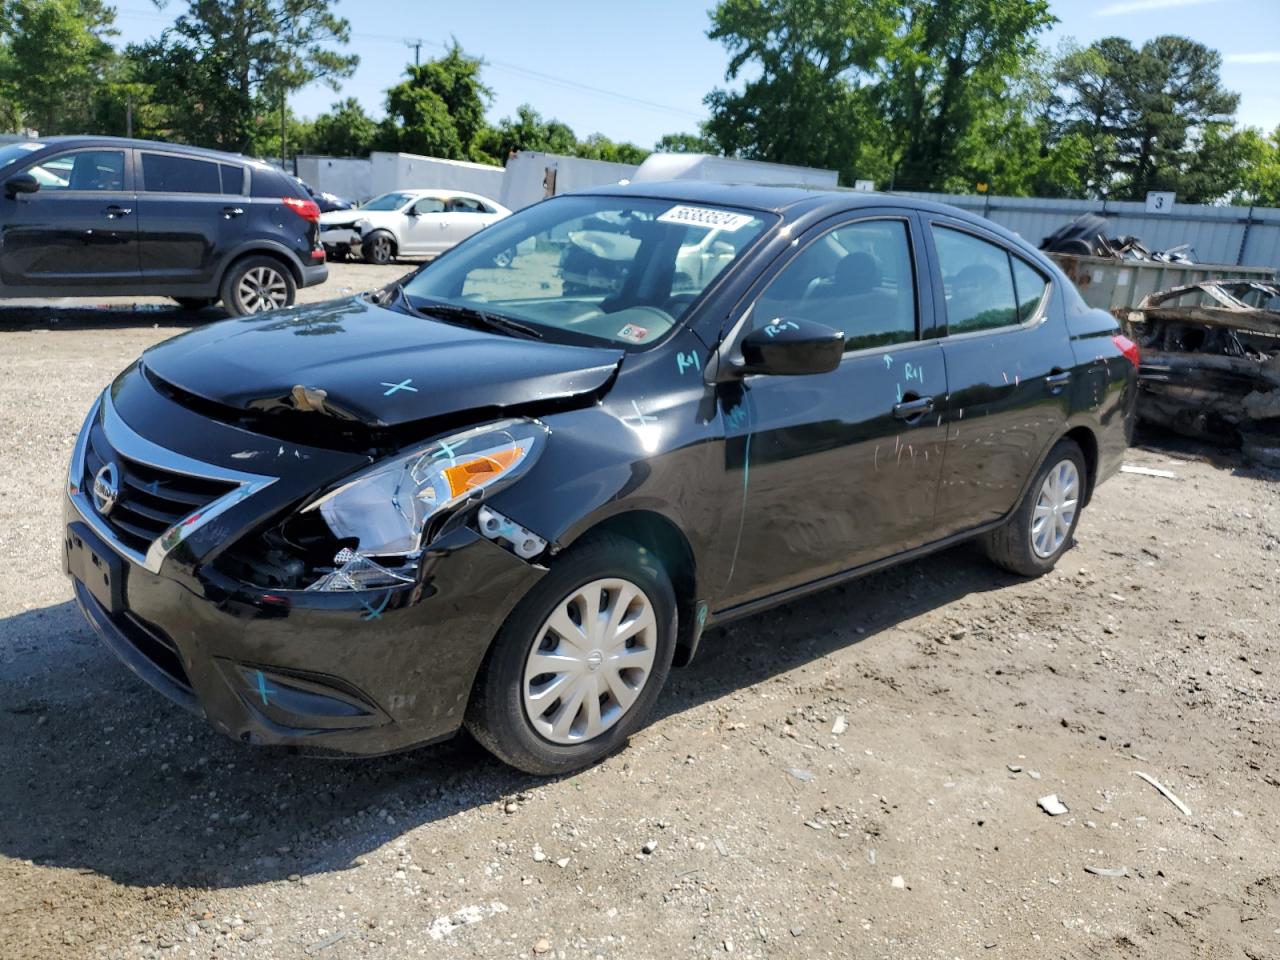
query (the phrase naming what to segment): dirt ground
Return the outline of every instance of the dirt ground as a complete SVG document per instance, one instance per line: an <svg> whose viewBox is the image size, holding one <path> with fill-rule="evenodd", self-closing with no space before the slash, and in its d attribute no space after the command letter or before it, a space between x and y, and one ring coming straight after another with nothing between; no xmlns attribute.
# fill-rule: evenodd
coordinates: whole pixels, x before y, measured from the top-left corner
<svg viewBox="0 0 1280 960"><path fill-rule="evenodd" d="M619 756L561 781L530 778L503 767L466 741L373 761L323 761L235 745L142 686L96 641L73 607L59 559L61 485L76 430L94 395L146 346L204 320L158 305L93 312L0 305L0 958L604 957L1165 958L1280 958L1280 649L1280 483L1224 455L1148 437L1130 462L1174 471L1176 480L1121 474L1103 487L1079 524L1078 543L1053 575L1026 582L995 571L970 546L954 549L709 633L693 666L674 673L653 720ZM404 268L339 267L313 298L381 285ZM1150 774L1188 806L1186 816L1135 772ZM1051 818L1036 801L1053 793L1069 811Z"/></svg>

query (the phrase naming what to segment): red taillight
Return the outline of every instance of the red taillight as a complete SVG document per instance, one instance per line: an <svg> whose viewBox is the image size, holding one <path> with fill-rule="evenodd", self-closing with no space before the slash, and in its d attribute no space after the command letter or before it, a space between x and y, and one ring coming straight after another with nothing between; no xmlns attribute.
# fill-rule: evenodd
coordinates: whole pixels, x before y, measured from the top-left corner
<svg viewBox="0 0 1280 960"><path fill-rule="evenodd" d="M311 222L318 222L320 218L320 210L317 203L312 200L293 197L284 197L281 202L290 210L304 219Z"/></svg>
<svg viewBox="0 0 1280 960"><path fill-rule="evenodd" d="M1139 346L1125 336L1118 334L1112 336L1112 340L1115 345L1136 370L1140 367L1141 358Z"/></svg>

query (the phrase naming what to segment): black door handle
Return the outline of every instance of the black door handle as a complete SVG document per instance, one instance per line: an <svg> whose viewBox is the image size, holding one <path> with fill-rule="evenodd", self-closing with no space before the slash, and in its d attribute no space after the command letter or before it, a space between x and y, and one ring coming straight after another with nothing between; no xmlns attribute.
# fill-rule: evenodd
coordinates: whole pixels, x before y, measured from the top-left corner
<svg viewBox="0 0 1280 960"><path fill-rule="evenodd" d="M919 418L933 410L934 397L921 397L915 399L905 400L896 404L893 408L893 417L908 421Z"/></svg>
<svg viewBox="0 0 1280 960"><path fill-rule="evenodd" d="M1051 394L1059 394L1072 379L1072 373L1069 371L1059 371L1052 373L1046 377L1046 383Z"/></svg>
<svg viewBox="0 0 1280 960"><path fill-rule="evenodd" d="M108 219L117 219L128 215L132 213L132 208L117 206L119 205L111 205L103 210L104 216Z"/></svg>
<svg viewBox="0 0 1280 960"><path fill-rule="evenodd" d="M223 208L222 212L225 219L232 219L241 215L246 211L241 207L228 206Z"/></svg>

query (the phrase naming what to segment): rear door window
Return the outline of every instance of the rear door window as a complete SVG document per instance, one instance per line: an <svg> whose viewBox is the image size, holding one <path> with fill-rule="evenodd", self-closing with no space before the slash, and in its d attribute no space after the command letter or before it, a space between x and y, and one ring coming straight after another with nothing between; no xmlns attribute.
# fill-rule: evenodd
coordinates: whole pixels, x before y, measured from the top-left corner
<svg viewBox="0 0 1280 960"><path fill-rule="evenodd" d="M1013 275L1018 307L1018 322L1025 322L1033 318L1039 310L1049 286L1049 281L1040 271L1016 256L1012 256Z"/></svg>
<svg viewBox="0 0 1280 960"><path fill-rule="evenodd" d="M141 157L144 191L152 192L220 195L223 191L219 166L216 162L188 157L151 153L143 151Z"/></svg>
<svg viewBox="0 0 1280 960"><path fill-rule="evenodd" d="M948 333L954 334L995 329L1020 323L1018 299L1015 289L1010 254L1002 247L967 233L934 224L932 230L944 287Z"/></svg>
<svg viewBox="0 0 1280 960"><path fill-rule="evenodd" d="M472 213L483 213L487 212L482 204L471 198L456 197L449 200L446 208L447 212Z"/></svg>
<svg viewBox="0 0 1280 960"><path fill-rule="evenodd" d="M783 268L756 302L752 324L758 328L778 319L806 319L845 333L846 352L915 340L917 323L915 283L907 224L900 219L874 219L837 227L810 243Z"/></svg>

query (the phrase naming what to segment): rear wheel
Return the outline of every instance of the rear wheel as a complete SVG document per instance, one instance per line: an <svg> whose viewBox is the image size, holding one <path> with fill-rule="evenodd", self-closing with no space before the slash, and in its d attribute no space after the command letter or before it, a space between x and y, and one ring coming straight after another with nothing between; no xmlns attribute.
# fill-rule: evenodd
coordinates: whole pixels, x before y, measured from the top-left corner
<svg viewBox="0 0 1280 960"><path fill-rule="evenodd" d="M1004 525L984 536L983 545L988 556L998 565L1011 572L1026 576L1036 576L1051 570L1070 546L1079 517L1088 474L1082 450L1073 440L1063 439L1053 448L1033 480L1026 494L1014 513Z"/></svg>
<svg viewBox="0 0 1280 960"><path fill-rule="evenodd" d="M365 261L372 264L383 265L390 263L394 256L395 250L394 240L390 233L383 231L376 231L363 241L362 252Z"/></svg>
<svg viewBox="0 0 1280 960"><path fill-rule="evenodd" d="M251 256L235 263L224 278L221 290L223 304L232 316L237 316L274 310L293 305L296 294L296 285L289 269L279 261L267 256Z"/></svg>
<svg viewBox="0 0 1280 960"><path fill-rule="evenodd" d="M475 738L498 758L518 769L538 775L563 774L593 764L621 747L647 716L669 673L675 646L676 606L671 582L653 554L631 541L610 535L598 537L561 556L549 574L519 603L496 638L478 677L465 722Z"/></svg>

